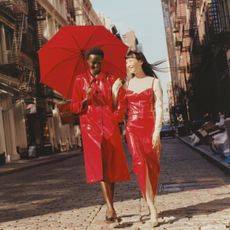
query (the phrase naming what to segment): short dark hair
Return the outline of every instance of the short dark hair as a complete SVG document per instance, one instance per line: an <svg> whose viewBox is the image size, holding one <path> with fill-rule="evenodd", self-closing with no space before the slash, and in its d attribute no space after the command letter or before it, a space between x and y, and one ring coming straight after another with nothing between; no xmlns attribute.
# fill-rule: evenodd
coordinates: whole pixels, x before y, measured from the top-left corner
<svg viewBox="0 0 230 230"><path fill-rule="evenodd" d="M88 49L85 54L85 58L88 59L90 55L98 55L102 57L102 60L104 58L104 54L103 50L97 47L93 47L93 48Z"/></svg>

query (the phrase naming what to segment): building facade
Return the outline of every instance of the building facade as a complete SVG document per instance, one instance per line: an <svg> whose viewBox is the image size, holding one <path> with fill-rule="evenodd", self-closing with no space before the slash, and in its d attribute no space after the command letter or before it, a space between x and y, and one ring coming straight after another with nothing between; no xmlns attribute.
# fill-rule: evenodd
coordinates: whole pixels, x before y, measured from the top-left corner
<svg viewBox="0 0 230 230"><path fill-rule="evenodd" d="M70 0L1 0L0 3L0 153L4 153L8 161L14 160L19 158L19 153L30 152L33 154L68 150L76 145L76 137L75 139L76 127L72 124L62 124L60 118L57 108L57 104L62 103L64 99L60 95L44 85L40 84L39 66L37 54L38 49L44 45L62 26L69 25L89 25L102 24L91 5L90 1Z"/></svg>
<svg viewBox="0 0 230 230"><path fill-rule="evenodd" d="M136 51L134 50L139 50L138 43L139 45L139 43L134 31L130 31L126 32L123 36L122 34L122 40L130 49Z"/></svg>
<svg viewBox="0 0 230 230"><path fill-rule="evenodd" d="M230 36L230 29L229 24L230 20L229 11L230 13L229 1L223 0L162 0L162 5L164 17L166 37L167 41L173 92L176 109L173 111L178 110L182 115L184 121L192 121L201 119L204 113L210 113L214 118L220 111L229 114L230 110L230 105L228 101L230 89L229 62Z"/></svg>
<svg viewBox="0 0 230 230"><path fill-rule="evenodd" d="M25 106L23 98L30 94L33 94L35 89L34 86L35 77L33 69L33 60L32 56L33 48L33 29L31 25L31 22L28 18L29 10L29 6L26 1L0 1L0 28L1 32L0 41L0 134L0 152L4 152L8 161L13 160L18 158L17 149L18 145L25 149L28 143L25 116Z"/></svg>
<svg viewBox="0 0 230 230"><path fill-rule="evenodd" d="M93 8L91 3L90 0L72 0L74 12L75 17L75 21L74 19L76 25L102 25L102 23L99 17Z"/></svg>

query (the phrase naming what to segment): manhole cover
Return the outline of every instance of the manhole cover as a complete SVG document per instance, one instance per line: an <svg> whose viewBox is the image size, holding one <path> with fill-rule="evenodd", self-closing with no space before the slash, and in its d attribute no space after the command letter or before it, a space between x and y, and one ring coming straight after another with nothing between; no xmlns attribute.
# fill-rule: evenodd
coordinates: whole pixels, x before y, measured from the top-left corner
<svg viewBox="0 0 230 230"><path fill-rule="evenodd" d="M190 190L196 189L213 188L219 186L224 185L223 181L219 180L211 180L207 181L199 181L175 183L164 183L159 185L159 192L176 192Z"/></svg>

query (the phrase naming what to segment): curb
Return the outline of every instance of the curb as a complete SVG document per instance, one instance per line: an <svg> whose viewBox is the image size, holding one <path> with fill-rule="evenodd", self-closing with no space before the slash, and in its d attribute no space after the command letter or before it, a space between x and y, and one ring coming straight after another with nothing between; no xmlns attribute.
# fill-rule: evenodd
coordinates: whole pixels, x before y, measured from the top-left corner
<svg viewBox="0 0 230 230"><path fill-rule="evenodd" d="M228 165L228 164L224 162L219 160L213 153L210 153L210 152L203 149L202 148L193 146L190 142L186 141L184 138L177 136L178 139L189 146L191 148L195 150L203 157L210 162L214 164L224 171L226 173L230 175L230 165Z"/></svg>
<svg viewBox="0 0 230 230"><path fill-rule="evenodd" d="M49 163L57 162L70 158L78 156L80 156L82 152L81 150L73 150L75 151L61 153L53 155L50 156L44 159L41 158L31 159L31 161L28 161L24 163L20 163L22 164L21 166L18 160L18 162L16 161L15 163L9 163L3 166L0 166L0 176L1 176L14 173L20 171L28 169L42 165L51 164ZM10 165L12 165L13 166L11 168ZM16 165L14 167L13 164L14 164ZM4 168L1 168L2 167Z"/></svg>

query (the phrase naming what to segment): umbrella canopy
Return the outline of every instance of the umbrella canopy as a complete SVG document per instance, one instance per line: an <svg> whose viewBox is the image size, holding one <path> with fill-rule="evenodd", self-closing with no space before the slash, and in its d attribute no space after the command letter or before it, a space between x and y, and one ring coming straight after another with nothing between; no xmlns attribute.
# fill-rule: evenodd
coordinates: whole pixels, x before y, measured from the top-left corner
<svg viewBox="0 0 230 230"><path fill-rule="evenodd" d="M128 49L126 45L103 26L64 26L38 51L40 66L41 82L47 85L60 93L68 99L71 98L73 83L77 75L86 72L87 68L87 65L85 61L84 54L86 50L93 47L97 47L102 49L104 53L104 59L102 65L102 71L122 78L126 76L125 55Z"/></svg>

